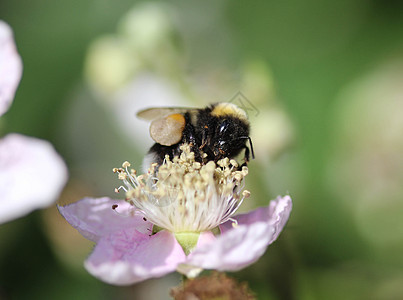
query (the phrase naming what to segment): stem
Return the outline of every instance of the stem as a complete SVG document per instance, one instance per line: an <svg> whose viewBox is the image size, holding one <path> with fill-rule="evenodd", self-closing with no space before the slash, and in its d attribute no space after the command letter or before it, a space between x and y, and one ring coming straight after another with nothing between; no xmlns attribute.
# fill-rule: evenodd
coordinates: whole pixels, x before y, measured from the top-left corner
<svg viewBox="0 0 403 300"><path fill-rule="evenodd" d="M185 284L188 279L186 275L182 274L181 278L182 280L182 284L184 287Z"/></svg>

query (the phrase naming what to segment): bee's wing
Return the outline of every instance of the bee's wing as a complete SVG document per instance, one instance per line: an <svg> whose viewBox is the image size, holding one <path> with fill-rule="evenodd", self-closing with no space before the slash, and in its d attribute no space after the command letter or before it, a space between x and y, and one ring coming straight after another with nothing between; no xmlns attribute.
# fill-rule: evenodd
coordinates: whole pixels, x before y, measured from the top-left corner
<svg viewBox="0 0 403 300"><path fill-rule="evenodd" d="M196 112L199 110L194 108L172 107L159 107L155 108L150 108L142 110L137 113L137 117L147 120L152 121L150 125L150 135L154 141L162 145L170 146L179 142L182 138L183 132L186 122L184 115L187 112Z"/></svg>
<svg viewBox="0 0 403 300"><path fill-rule="evenodd" d="M150 108L142 110L137 113L137 117L141 118L142 119L151 121L154 120L166 117L166 116L174 114L178 114L183 113L194 110L198 110L196 109L191 108L175 107L156 107L154 108Z"/></svg>

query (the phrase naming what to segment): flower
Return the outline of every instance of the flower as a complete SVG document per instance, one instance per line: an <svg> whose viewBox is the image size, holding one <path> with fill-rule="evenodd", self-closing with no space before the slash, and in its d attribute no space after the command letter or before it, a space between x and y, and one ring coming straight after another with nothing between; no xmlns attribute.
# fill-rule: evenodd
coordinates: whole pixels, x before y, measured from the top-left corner
<svg viewBox="0 0 403 300"><path fill-rule="evenodd" d="M121 168L114 170L125 185L118 189L126 191L126 201L107 198L85 198L75 203L65 206L59 206L59 210L66 220L84 236L97 244L94 250L85 263L85 267L93 275L106 282L119 285L132 284L153 277L159 277L176 270L190 277L195 277L203 269L215 269L221 271L235 271L245 267L256 261L276 239L286 223L293 205L289 196L279 197L266 207L262 207L246 214L233 215L249 192L242 191L243 179L247 173L247 168L238 171L236 161L225 159L220 161L201 164L194 161L194 154L184 147L180 157L175 157L172 161L167 157L165 163L160 166L152 165L147 174L137 176L134 169L129 170L130 164L126 161ZM221 233L217 235L212 234L218 226Z"/></svg>
<svg viewBox="0 0 403 300"><path fill-rule="evenodd" d="M67 169L63 161L49 142L34 138L27 137L19 134L9 134L0 140L0 224L22 216L37 208L42 208L51 204L59 195L67 180ZM11 29L6 23L0 21L0 115L5 114L12 102L22 74L22 66L21 59L16 50Z"/></svg>
<svg viewBox="0 0 403 300"><path fill-rule="evenodd" d="M65 184L67 179L67 169L63 161L49 142L34 138L28 137L18 134L9 134L0 140L0 224L24 215L35 209L49 206L57 198Z"/></svg>
<svg viewBox="0 0 403 300"><path fill-rule="evenodd" d="M22 64L21 59L16 49L11 28L4 22L0 20L0 116L4 114L8 109L14 99L14 95L21 77L22 71Z"/></svg>

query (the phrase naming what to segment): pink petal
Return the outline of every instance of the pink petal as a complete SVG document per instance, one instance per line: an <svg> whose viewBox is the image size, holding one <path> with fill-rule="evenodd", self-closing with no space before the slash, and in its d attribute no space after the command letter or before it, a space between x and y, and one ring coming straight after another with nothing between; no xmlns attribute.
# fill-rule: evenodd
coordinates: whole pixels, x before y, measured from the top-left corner
<svg viewBox="0 0 403 300"><path fill-rule="evenodd" d="M11 28L4 22L0 20L0 116L4 114L8 109L14 99L14 95L22 75L22 64L21 59L16 49Z"/></svg>
<svg viewBox="0 0 403 300"><path fill-rule="evenodd" d="M100 239L93 252L84 265L92 275L110 284L123 285L131 284L154 277L160 277L175 270L180 263L184 261L186 257L181 247L177 242L173 234L166 231L161 231L154 235L143 234L132 228L128 228L114 233Z"/></svg>
<svg viewBox="0 0 403 300"><path fill-rule="evenodd" d="M289 218L292 208L292 202L291 197L287 195L288 196L282 197L278 196L276 200L270 202L269 207L269 214L270 224L274 225L275 230L274 237L270 240L270 244L276 240L286 224Z"/></svg>
<svg viewBox="0 0 403 300"><path fill-rule="evenodd" d="M67 169L63 161L49 142L16 134L10 134L0 140L0 223L6 222L29 213L34 209L47 207L57 199L67 180Z"/></svg>
<svg viewBox="0 0 403 300"><path fill-rule="evenodd" d="M237 220L239 225L245 225L252 224L258 222L262 222L274 225L275 233L272 240L269 242L272 243L276 239L282 230L285 225L287 221L292 208L292 199L288 196L284 197L277 197L277 199L270 202L269 206L265 207L262 207L248 213L238 215L233 218ZM233 229L233 222L228 221L225 223L220 225L220 229L222 234L228 231Z"/></svg>
<svg viewBox="0 0 403 300"><path fill-rule="evenodd" d="M199 237L196 247L196 249L199 248L204 247L207 245L209 245L215 242L217 238L216 237L212 232L208 231L209 232L202 232ZM190 256L192 255L191 253Z"/></svg>
<svg viewBox="0 0 403 300"><path fill-rule="evenodd" d="M232 221L222 225L222 235L217 238L215 242L208 242L203 246L196 249L188 259L187 264L207 269L215 269L223 271L234 271L243 268L259 259L263 254L268 246L276 239L287 221L290 213L292 204L289 196L282 198L280 197L270 203L269 207L260 208L252 212L235 217L238 221L238 226L232 228Z"/></svg>
<svg viewBox="0 0 403 300"><path fill-rule="evenodd" d="M151 234L153 224L147 221L141 213L136 210L127 202L123 200L116 200L105 197L103 198L85 198L66 206L58 206L59 211L69 223L81 233L85 237L95 242L97 242L100 238L128 228L134 228L139 232L143 234ZM113 205L117 205L117 209L112 209Z"/></svg>
<svg viewBox="0 0 403 300"><path fill-rule="evenodd" d="M214 269L222 271L235 271L247 266L257 260L265 251L274 233L274 228L263 223L258 223L248 226L239 226L236 230L232 230L221 236L215 242L208 246L197 249L193 253L187 263L194 266L206 269Z"/></svg>

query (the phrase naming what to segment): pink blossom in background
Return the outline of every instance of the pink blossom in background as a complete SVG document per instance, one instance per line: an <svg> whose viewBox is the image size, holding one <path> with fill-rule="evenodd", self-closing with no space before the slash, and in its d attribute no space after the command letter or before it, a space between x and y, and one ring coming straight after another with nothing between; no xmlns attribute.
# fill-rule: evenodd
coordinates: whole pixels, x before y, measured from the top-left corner
<svg viewBox="0 0 403 300"><path fill-rule="evenodd" d="M35 209L47 207L57 199L63 188L67 180L67 169L64 162L49 142L34 138L28 137L18 134L10 134L0 140L0 224L25 215Z"/></svg>
<svg viewBox="0 0 403 300"><path fill-rule="evenodd" d="M67 168L64 162L49 142L17 134L9 134L0 140L0 224L25 215L35 209L47 207L57 199L67 180ZM15 45L11 28L5 23L0 20L0 115L4 114L12 102L22 73L22 64Z"/></svg>
<svg viewBox="0 0 403 300"><path fill-rule="evenodd" d="M14 99L14 95L22 75L22 64L21 59L16 49L11 28L4 22L0 20L0 116L4 114L8 109Z"/></svg>
<svg viewBox="0 0 403 300"><path fill-rule="evenodd" d="M233 226L234 220L229 220L220 225L221 235L215 236L209 231L201 233L195 249L187 256L171 231L164 230L152 235L153 224L147 220L145 216L125 201L106 198L85 198L75 203L63 207L59 205L59 211L71 225L77 229L82 235L96 243L94 250L85 263L85 267L91 274L108 283L119 285L126 285L131 284L154 277L159 277L176 270L192 277L201 269L214 269L224 271L235 271L243 268L257 261L264 253L269 245L275 241L288 219L293 204L289 195L271 201L268 207L262 207L248 213L232 217L238 222L238 226ZM117 209L112 209L113 205L117 205Z"/></svg>

